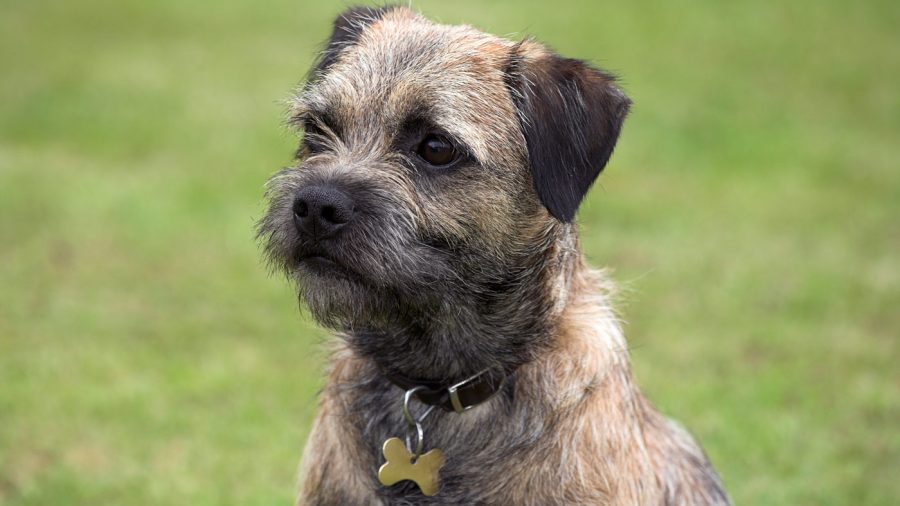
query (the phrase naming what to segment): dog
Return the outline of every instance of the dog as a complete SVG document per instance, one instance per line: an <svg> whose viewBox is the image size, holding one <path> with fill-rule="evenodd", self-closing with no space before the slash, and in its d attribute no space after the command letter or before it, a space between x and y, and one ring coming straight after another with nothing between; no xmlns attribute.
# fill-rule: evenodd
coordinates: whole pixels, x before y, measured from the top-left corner
<svg viewBox="0 0 900 506"><path fill-rule="evenodd" d="M272 177L267 187L268 210L258 225L258 234L272 266L296 282L299 298L316 321L336 332L328 376L301 465L300 505L520 505L591 504L628 505L718 505L730 503L720 480L701 448L683 428L659 414L641 394L633 379L622 329L610 304L615 289L605 274L584 265L574 219L582 199L610 158L631 103L610 74L575 59L564 58L534 40L509 41L467 27L435 24L406 7L352 8L337 17L331 37L306 82L291 101L290 122L304 133L295 164Z"/></svg>

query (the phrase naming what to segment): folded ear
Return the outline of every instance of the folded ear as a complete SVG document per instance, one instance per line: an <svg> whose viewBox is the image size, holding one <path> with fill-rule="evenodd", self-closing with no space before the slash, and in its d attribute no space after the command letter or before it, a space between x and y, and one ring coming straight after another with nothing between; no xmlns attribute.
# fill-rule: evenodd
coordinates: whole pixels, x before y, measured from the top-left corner
<svg viewBox="0 0 900 506"><path fill-rule="evenodd" d="M528 40L513 47L506 71L506 81L519 114L520 125L525 138L534 186L539 198L551 215L563 222L570 222L589 188L606 164L612 153L631 102L614 83L614 77L579 60L560 57Z"/></svg>
<svg viewBox="0 0 900 506"><path fill-rule="evenodd" d="M389 6L378 8L356 6L348 9L342 13L335 19L331 36L318 62L313 68L311 76L323 73L335 63L342 49L356 43L359 37L366 27L379 19L388 12L398 7L396 6Z"/></svg>

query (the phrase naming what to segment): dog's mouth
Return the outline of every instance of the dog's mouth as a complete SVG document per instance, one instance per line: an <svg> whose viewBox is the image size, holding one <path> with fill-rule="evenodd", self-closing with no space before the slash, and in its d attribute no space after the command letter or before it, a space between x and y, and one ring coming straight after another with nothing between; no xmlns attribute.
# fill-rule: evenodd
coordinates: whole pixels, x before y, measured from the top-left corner
<svg viewBox="0 0 900 506"><path fill-rule="evenodd" d="M315 251L303 252L297 255L298 263L305 268L314 272L326 274L331 273L343 273L348 270L345 266L330 255Z"/></svg>
<svg viewBox="0 0 900 506"><path fill-rule="evenodd" d="M297 252L297 259L299 267L304 271L315 275L351 279L359 279L359 275L344 262L334 255L326 253L317 249Z"/></svg>
<svg viewBox="0 0 900 506"><path fill-rule="evenodd" d="M298 259L301 263L312 268L313 269L323 271L341 269L343 268L334 260L324 255L316 254L310 254L312 255L302 256Z"/></svg>

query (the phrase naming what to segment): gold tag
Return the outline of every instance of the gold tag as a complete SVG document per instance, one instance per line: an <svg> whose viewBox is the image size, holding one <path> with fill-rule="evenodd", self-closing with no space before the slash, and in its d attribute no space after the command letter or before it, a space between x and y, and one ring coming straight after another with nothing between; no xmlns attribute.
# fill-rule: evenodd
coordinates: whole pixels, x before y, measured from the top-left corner
<svg viewBox="0 0 900 506"><path fill-rule="evenodd" d="M402 480L410 480L415 482L425 496L432 496L436 494L440 487L438 472L445 462L441 449L433 449L421 455L413 463L413 456L399 438L393 437L385 441L383 447L383 454L386 461L380 468L378 472L379 481L386 486L390 486Z"/></svg>

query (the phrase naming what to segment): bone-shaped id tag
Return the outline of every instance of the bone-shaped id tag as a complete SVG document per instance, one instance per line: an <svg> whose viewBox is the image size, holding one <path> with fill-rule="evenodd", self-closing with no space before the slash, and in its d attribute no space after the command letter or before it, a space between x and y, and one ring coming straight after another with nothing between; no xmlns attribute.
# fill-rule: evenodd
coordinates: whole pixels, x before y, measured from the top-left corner
<svg viewBox="0 0 900 506"><path fill-rule="evenodd" d="M383 447L383 454L386 461L380 468L378 472L379 481L386 486L390 486L403 480L411 480L416 484L425 496L434 496L440 488L439 477L439 471L445 461L441 449L433 449L421 455L416 460L400 438L392 437L385 441Z"/></svg>
<svg viewBox="0 0 900 506"><path fill-rule="evenodd" d="M404 480L410 480L414 482L425 496L434 496L440 488L439 471L444 463L444 457L442 451L436 448L424 453L424 430L421 422L433 411L435 406L431 406L417 418L412 415L409 405L414 395L424 387L418 386L405 391L403 400L402 412L411 434L407 439L406 444L397 437L391 437L384 442L382 451L386 461L379 469L378 474L379 481L386 486L390 486ZM414 436L415 445L411 444Z"/></svg>

